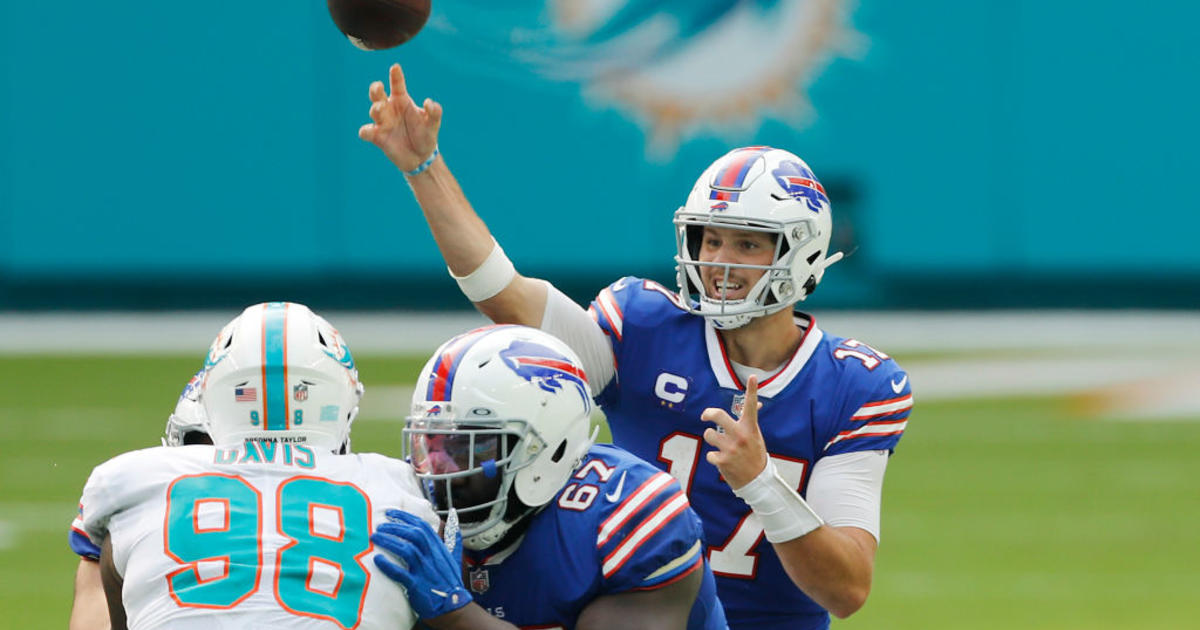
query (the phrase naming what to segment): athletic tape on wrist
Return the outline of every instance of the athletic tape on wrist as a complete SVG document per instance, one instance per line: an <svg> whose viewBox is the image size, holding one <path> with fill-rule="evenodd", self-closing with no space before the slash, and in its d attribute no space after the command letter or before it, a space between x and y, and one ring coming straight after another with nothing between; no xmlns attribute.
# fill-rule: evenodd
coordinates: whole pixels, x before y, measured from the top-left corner
<svg viewBox="0 0 1200 630"><path fill-rule="evenodd" d="M807 534L821 526L824 522L794 489L789 486L778 474L774 462L768 458L767 466L756 478L741 488L734 490L735 495L743 499L751 508L762 524L767 540L772 543L785 542Z"/></svg>
<svg viewBox="0 0 1200 630"><path fill-rule="evenodd" d="M420 174L426 170L432 164L439 154L439 149L436 145L435 148L430 156L414 170L404 172L408 176L415 176Z"/></svg>
<svg viewBox="0 0 1200 630"><path fill-rule="evenodd" d="M484 262L467 276L459 277L450 272L465 296L473 302L481 302L495 296L506 288L517 274L515 268L498 243L494 242L494 247Z"/></svg>

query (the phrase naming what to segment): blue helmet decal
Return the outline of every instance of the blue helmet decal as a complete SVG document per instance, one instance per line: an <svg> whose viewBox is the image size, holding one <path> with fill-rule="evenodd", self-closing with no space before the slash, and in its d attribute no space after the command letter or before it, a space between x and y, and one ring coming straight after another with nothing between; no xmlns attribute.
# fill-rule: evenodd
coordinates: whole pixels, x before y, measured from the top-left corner
<svg viewBox="0 0 1200 630"><path fill-rule="evenodd" d="M516 340L499 354L505 365L522 378L535 384L544 391L555 393L563 389L565 382L574 386L587 406L590 397L585 373L567 357L553 349L535 342Z"/></svg>
<svg viewBox="0 0 1200 630"><path fill-rule="evenodd" d="M824 188L816 178L812 171L799 162L789 160L781 163L772 173L777 183L783 188L786 193L796 200L805 202L810 210L820 213L822 206L830 203Z"/></svg>

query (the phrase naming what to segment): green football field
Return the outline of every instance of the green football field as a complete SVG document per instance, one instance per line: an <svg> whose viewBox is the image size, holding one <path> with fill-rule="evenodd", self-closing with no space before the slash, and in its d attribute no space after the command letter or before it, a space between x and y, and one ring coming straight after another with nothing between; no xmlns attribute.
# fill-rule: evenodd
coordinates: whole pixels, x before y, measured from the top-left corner
<svg viewBox="0 0 1200 630"><path fill-rule="evenodd" d="M888 472L883 511L883 537L871 599L860 613L835 628L1091 629L1200 628L1200 422L1101 421L1082 418L1066 398L1019 398L921 402L918 386L916 410ZM0 628L66 627L76 558L66 546L66 533L82 486L92 466L120 452L157 444L166 417L184 380L198 367L195 357L0 357L0 415L9 441L0 460ZM358 357L367 391L411 383L424 358ZM400 423L364 414L354 427L355 450L399 454Z"/></svg>

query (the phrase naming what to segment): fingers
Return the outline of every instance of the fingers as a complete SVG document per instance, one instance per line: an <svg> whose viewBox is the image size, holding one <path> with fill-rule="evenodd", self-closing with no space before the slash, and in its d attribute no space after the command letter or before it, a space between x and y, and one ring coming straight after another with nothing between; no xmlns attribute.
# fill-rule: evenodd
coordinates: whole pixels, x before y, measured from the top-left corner
<svg viewBox="0 0 1200 630"><path fill-rule="evenodd" d="M387 101L379 101L372 104L369 110L369 116L375 123L385 127L394 117L390 115L392 109Z"/></svg>
<svg viewBox="0 0 1200 630"><path fill-rule="evenodd" d="M431 530L418 528L405 523L395 522L387 522L379 525L376 529L376 533L388 535L401 539L417 548L421 553L430 553L430 540L436 540L436 535Z"/></svg>
<svg viewBox="0 0 1200 630"><path fill-rule="evenodd" d="M395 551L399 556L401 552L419 554L424 557L427 552L427 548L419 532L401 524L389 523L384 523L377 528L373 536L380 536L382 546L390 551ZM400 556L407 561L408 557Z"/></svg>
<svg viewBox="0 0 1200 630"><path fill-rule="evenodd" d="M736 422L725 410L718 408L707 408L701 413L700 418L702 421L711 422L717 425L723 431L728 432L733 430L736 426Z"/></svg>
<svg viewBox="0 0 1200 630"><path fill-rule="evenodd" d="M382 101L387 99L387 95L382 81L375 81L370 84L369 91L369 98L372 103Z"/></svg>
<svg viewBox="0 0 1200 630"><path fill-rule="evenodd" d="M722 450L729 447L731 438L725 433L720 432L712 428L707 428L702 435L705 442L717 449Z"/></svg>
<svg viewBox="0 0 1200 630"><path fill-rule="evenodd" d="M386 534L401 538L417 548L425 556L430 557L445 550L437 533L423 520L413 514L396 510L389 510L385 513L389 521L381 524L375 529L377 533Z"/></svg>
<svg viewBox="0 0 1200 630"><path fill-rule="evenodd" d="M410 100L407 91L405 78L400 65L396 63L389 68L390 94L392 98L400 98L404 100Z"/></svg>
<svg viewBox="0 0 1200 630"><path fill-rule="evenodd" d="M748 428L758 432L758 424L757 415L758 411L761 406L758 400L758 379L757 375L751 375L747 381L746 391L743 411L738 421L747 423Z"/></svg>
<svg viewBox="0 0 1200 630"><path fill-rule="evenodd" d="M375 142L377 126L373 124L365 124L359 127L358 136L365 141L374 143Z"/></svg>
<svg viewBox="0 0 1200 630"><path fill-rule="evenodd" d="M419 549L403 537L392 532L385 532L381 529L371 534L370 539L373 544L393 554L410 566L419 561L423 555Z"/></svg>
<svg viewBox="0 0 1200 630"><path fill-rule="evenodd" d="M757 395L758 389L758 379L757 375L751 375L747 380L743 410L740 415L739 422L745 422L747 427L757 431L757 412L761 405L758 401Z"/></svg>
<svg viewBox="0 0 1200 630"><path fill-rule="evenodd" d="M389 578L401 584L408 589L413 588L414 582L410 574L401 566L381 554L377 554L372 558L375 565Z"/></svg>
<svg viewBox="0 0 1200 630"><path fill-rule="evenodd" d="M443 112L442 106L437 102L427 98L424 103L424 109L427 114L429 125L436 135L440 128Z"/></svg>
<svg viewBox="0 0 1200 630"><path fill-rule="evenodd" d="M390 508L385 511L385 516L389 521L407 523L416 527L423 528L428 528L432 531L427 522L416 515L396 508Z"/></svg>

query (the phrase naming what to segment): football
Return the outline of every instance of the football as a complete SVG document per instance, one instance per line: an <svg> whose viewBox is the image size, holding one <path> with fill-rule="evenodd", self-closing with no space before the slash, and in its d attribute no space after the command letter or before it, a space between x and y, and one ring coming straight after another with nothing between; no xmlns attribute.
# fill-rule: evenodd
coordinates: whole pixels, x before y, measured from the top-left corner
<svg viewBox="0 0 1200 630"><path fill-rule="evenodd" d="M431 8L431 0L327 0L328 9L335 24L356 47L365 50L381 50L401 45L416 35L427 21Z"/></svg>

